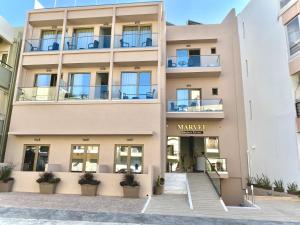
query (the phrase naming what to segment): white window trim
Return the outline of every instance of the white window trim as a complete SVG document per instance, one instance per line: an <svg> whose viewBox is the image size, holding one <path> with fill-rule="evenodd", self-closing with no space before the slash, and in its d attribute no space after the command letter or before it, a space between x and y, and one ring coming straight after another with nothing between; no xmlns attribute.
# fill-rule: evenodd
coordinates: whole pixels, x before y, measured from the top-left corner
<svg viewBox="0 0 300 225"><path fill-rule="evenodd" d="M280 16L293 6L296 2L297 4L297 0L291 0L289 3L282 8L281 8L279 12L279 16ZM279 3L280 4L280 0ZM280 7L280 5L278 6Z"/></svg>

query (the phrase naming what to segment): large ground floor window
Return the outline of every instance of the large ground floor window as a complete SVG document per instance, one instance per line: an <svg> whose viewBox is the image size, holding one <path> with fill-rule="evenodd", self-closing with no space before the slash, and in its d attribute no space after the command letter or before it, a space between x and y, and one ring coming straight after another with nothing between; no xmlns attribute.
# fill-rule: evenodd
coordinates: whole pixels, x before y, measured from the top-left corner
<svg viewBox="0 0 300 225"><path fill-rule="evenodd" d="M45 171L46 164L48 163L49 151L50 146L48 145L25 145L25 151L23 165L23 171Z"/></svg>
<svg viewBox="0 0 300 225"><path fill-rule="evenodd" d="M143 169L143 146L139 145L117 145L115 151L115 162L114 171L117 172L121 172L125 171L130 170L135 173L142 173Z"/></svg>
<svg viewBox="0 0 300 225"><path fill-rule="evenodd" d="M99 146L97 145L72 145L71 158L71 166L70 170L73 172L97 172L98 163L99 157Z"/></svg>

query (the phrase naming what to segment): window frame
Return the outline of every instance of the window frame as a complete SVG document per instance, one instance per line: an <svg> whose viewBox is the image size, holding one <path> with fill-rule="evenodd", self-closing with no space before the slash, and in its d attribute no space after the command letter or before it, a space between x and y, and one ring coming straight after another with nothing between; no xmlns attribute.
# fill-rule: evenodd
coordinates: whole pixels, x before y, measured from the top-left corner
<svg viewBox="0 0 300 225"><path fill-rule="evenodd" d="M292 57L296 55L300 54L300 50L299 50L296 52L292 54L291 53L291 48L289 39L288 26L291 23L296 19L298 19L299 31L300 33L300 14L297 14L297 15L289 20L285 25L285 31L288 48L289 57ZM299 40L299 44L300 46L300 42Z"/></svg>
<svg viewBox="0 0 300 225"><path fill-rule="evenodd" d="M134 146L140 147L142 148L141 171L140 173L136 172L132 172L135 174L143 174L144 170L144 144L115 144L114 151L114 162L113 173L119 173L116 170L117 151L117 147L119 147L124 146L129 148L129 151L127 157L127 170L130 169L131 155L131 147Z"/></svg>
<svg viewBox="0 0 300 225"><path fill-rule="evenodd" d="M33 169L32 171L26 171L22 168L24 168L24 163L26 151L26 147L31 146L37 147L44 146L48 147L48 163L49 165L50 153L51 145L49 144L24 144L23 149L22 164L21 168L23 173L24 172L43 172L41 171L36 171L36 167L38 156L37 152L35 152L34 162Z"/></svg>
<svg viewBox="0 0 300 225"><path fill-rule="evenodd" d="M100 144L72 144L71 146L70 159L69 168L69 172L74 173L85 173L86 171L87 152L87 147L90 146L96 146L98 147L97 160L97 165L99 168L100 162ZM84 146L84 156L83 167L82 171L72 171L72 161L73 147L75 146ZM87 171L93 173L97 173L97 168L95 172Z"/></svg>

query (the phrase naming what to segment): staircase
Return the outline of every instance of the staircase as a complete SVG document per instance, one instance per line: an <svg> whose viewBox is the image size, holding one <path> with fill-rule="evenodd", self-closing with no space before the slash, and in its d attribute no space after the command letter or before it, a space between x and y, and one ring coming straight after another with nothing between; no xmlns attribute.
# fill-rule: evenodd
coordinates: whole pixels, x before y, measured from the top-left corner
<svg viewBox="0 0 300 225"><path fill-rule="evenodd" d="M165 176L165 186L164 193L167 194L182 194L186 195L187 194L187 190L186 186L187 182L187 175L184 173L166 173Z"/></svg>
<svg viewBox="0 0 300 225"><path fill-rule="evenodd" d="M191 197L194 209L194 210L205 214L205 212L209 213L214 212L218 212L223 213L226 211L221 203L220 198L216 192L214 188L206 174L202 173L193 173L191 174L187 174L187 178L189 185Z"/></svg>

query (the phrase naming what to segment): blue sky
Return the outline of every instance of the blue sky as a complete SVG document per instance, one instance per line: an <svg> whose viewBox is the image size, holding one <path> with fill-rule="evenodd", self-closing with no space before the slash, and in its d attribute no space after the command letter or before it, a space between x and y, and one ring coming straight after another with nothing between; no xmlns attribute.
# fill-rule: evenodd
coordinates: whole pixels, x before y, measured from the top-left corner
<svg viewBox="0 0 300 225"><path fill-rule="evenodd" d="M220 23L227 14L231 8L236 8L237 12L239 12L245 7L249 0L165 0L165 4L166 10L167 20L172 23L179 25L185 24L188 19L194 20L200 22L207 24L212 23ZM23 26L25 15L27 10L33 9L34 0L0 0L0 15L4 17L14 26ZM148 1L146 0L77 0L77 4L92 3L97 1L100 3L114 3L129 2ZM57 0L57 4L62 5L66 4L70 4L75 0ZM55 0L39 0L46 6L52 6L54 1Z"/></svg>

